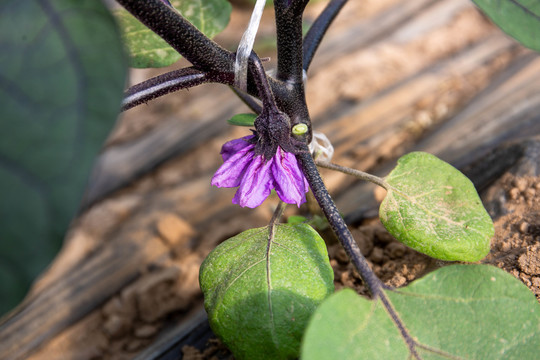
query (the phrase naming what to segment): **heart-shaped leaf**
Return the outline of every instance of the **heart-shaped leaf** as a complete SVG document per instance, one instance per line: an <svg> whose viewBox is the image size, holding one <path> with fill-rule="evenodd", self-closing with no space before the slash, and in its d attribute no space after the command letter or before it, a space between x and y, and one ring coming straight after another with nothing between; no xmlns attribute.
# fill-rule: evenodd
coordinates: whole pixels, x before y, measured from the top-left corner
<svg viewBox="0 0 540 360"><path fill-rule="evenodd" d="M529 289L511 275L497 268L485 265L454 265L441 268L401 289L384 291L410 336L415 341L414 348L422 359L491 359L533 359L537 357L540 346L540 305ZM302 358L311 360L344 359L411 359L411 354L399 330L380 300L373 301L360 297L349 288L331 296L319 306L308 325L302 346Z"/></svg>
<svg viewBox="0 0 540 360"><path fill-rule="evenodd" d="M122 44L113 18L100 1L63 0L59 1L10 0L2 2L0 28L0 95L2 102L0 109L0 233L1 245L0 278L10 281L0 281L0 313L15 305L21 298L36 275L43 270L59 249L65 232L78 207L94 159L113 126L120 107L127 66L122 50Z"/></svg>
<svg viewBox="0 0 540 360"><path fill-rule="evenodd" d="M540 2L536 1L497 0L473 0L473 2L489 16L493 22L497 24L501 29L524 45L536 51L540 51Z"/></svg>
<svg viewBox="0 0 540 360"><path fill-rule="evenodd" d="M160 67L168 66L178 61L181 56L160 37L140 22L128 12L124 9L115 11L115 15L122 29L123 39L130 55L130 65L135 68ZM202 32L210 38L215 36L225 28L229 21L232 8L230 4L227 0L201 0L197 1L187 0L172 0L171 3L176 10Z"/></svg>
<svg viewBox="0 0 540 360"><path fill-rule="evenodd" d="M388 185L387 194L380 207L379 214L381 221L390 233L400 241L414 249L435 258L446 260L477 261L486 256L490 249L490 240L494 233L492 219L484 208L472 182L456 169L447 163L430 154L421 152L413 152L400 158L396 167L385 179Z"/></svg>
<svg viewBox="0 0 540 360"><path fill-rule="evenodd" d="M298 357L301 338L308 320L315 308L334 290L332 269L330 265L325 244L316 231L306 224L281 224L273 228L267 227L248 230L220 244L203 262L200 273L200 283L204 296L210 324L213 330L232 351L237 359L293 359Z"/></svg>

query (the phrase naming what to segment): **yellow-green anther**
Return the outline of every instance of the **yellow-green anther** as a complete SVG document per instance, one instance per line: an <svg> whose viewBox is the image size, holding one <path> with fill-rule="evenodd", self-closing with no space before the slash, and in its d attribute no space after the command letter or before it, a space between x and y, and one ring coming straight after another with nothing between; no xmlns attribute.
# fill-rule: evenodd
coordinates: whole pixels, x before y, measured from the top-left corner
<svg viewBox="0 0 540 360"><path fill-rule="evenodd" d="M301 135L305 134L308 130L308 126L306 124L300 123L298 124L296 124L292 129L292 133L296 135Z"/></svg>

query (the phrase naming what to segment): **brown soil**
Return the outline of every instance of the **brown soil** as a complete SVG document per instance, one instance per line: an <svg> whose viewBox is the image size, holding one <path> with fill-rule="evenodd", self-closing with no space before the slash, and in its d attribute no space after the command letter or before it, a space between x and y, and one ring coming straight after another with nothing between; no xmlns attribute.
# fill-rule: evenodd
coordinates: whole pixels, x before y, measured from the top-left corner
<svg viewBox="0 0 540 360"><path fill-rule="evenodd" d="M507 173L499 182L505 192L502 194L503 204L506 214L496 219L495 224L496 231L492 243L492 250L483 262L503 269L513 275L527 285L540 301L540 177L517 177ZM493 198L494 194L501 195L500 189L491 188L488 197Z"/></svg>

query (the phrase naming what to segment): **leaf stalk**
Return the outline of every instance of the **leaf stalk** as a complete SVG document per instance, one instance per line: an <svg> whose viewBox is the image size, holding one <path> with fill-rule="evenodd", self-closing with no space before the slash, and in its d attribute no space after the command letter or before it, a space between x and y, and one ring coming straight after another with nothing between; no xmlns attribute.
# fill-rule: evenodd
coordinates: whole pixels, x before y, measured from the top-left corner
<svg viewBox="0 0 540 360"><path fill-rule="evenodd" d="M386 189L387 191L391 186L384 179L374 175L358 170L346 167L336 164L324 161L314 160L317 166L337 171L344 173L348 175L354 176L361 180L369 181Z"/></svg>

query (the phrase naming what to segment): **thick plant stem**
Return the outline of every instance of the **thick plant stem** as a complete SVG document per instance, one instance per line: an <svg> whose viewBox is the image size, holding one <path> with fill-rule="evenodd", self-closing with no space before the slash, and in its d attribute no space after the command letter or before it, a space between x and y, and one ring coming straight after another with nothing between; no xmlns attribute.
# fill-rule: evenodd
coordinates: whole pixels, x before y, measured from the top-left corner
<svg viewBox="0 0 540 360"><path fill-rule="evenodd" d="M302 17L303 11L308 1L304 0L294 0L290 1L284 0L274 1L277 36L277 79L293 84L300 84L303 82L302 34Z"/></svg>
<svg viewBox="0 0 540 360"><path fill-rule="evenodd" d="M117 0L121 5L139 20L162 38L194 65L193 69L205 73L204 78L200 75L194 75L188 80L189 84L203 82L216 82L232 86L234 79L234 70L235 56L207 37L188 21L170 7L160 0ZM305 104L297 99L304 99L302 76L302 49L301 14L307 0L295 0L289 8L287 0L281 0L281 12L286 16L279 19L280 28L278 32L282 60L281 67L287 81L267 77L270 88L275 95L275 100L280 108L290 116L293 125L308 117ZM149 90L144 100L132 102L130 98L125 101L123 110L174 91L178 90L176 86L162 85L169 79L159 78L150 86L160 91ZM248 76L247 93L258 98L259 90L253 80L253 76ZM299 79L295 85L291 84L295 77Z"/></svg>
<svg viewBox="0 0 540 360"><path fill-rule="evenodd" d="M340 214L334 202L331 198L321 178L314 161L306 145L304 151L296 155L297 158L307 179L314 196L328 220L333 230L369 289L374 299L380 298L383 294L384 285L380 279L374 274L365 258L362 254L357 244Z"/></svg>

